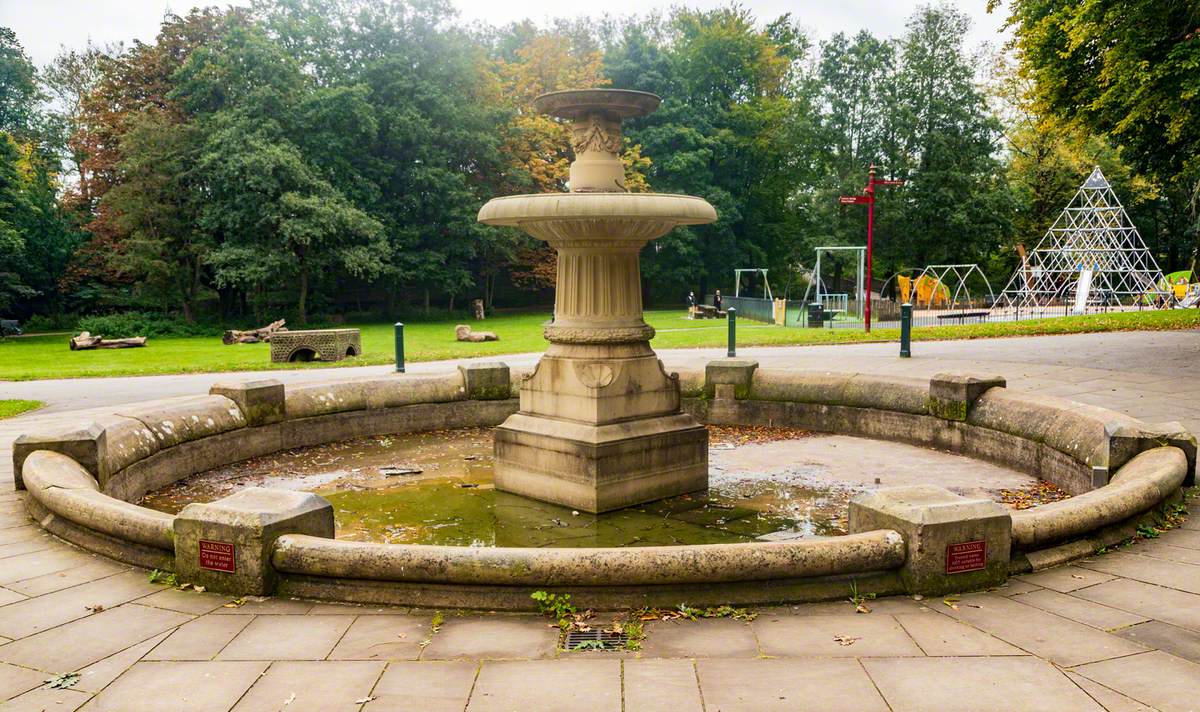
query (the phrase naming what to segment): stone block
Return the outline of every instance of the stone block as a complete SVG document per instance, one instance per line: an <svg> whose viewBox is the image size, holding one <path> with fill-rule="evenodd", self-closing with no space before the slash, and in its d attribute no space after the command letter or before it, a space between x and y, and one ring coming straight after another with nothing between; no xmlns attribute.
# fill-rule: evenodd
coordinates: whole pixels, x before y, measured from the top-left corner
<svg viewBox="0 0 1200 712"><path fill-rule="evenodd" d="M273 592L278 578L270 560L276 539L283 534L296 533L328 538L334 537L334 516L331 504L319 496L304 492L252 487L211 503L193 503L186 506L174 521L176 570L180 580L204 586L210 591L239 595L266 595Z"/></svg>
<svg viewBox="0 0 1200 712"><path fill-rule="evenodd" d="M928 410L930 414L946 420L965 421L974 402L986 391L995 387L1003 388L1007 385L1005 378L998 376L976 376L964 374L938 373L930 380Z"/></svg>
<svg viewBox="0 0 1200 712"><path fill-rule="evenodd" d="M472 363L458 366L463 379L463 384L467 398L473 400L500 400L510 398L512 394L509 368L506 364L498 362Z"/></svg>
<svg viewBox="0 0 1200 712"><path fill-rule="evenodd" d="M1012 521L1008 510L999 504L986 499L968 499L931 484L883 489L859 495L851 500L849 508L849 532L855 533L889 528L900 533L905 542L906 557L900 577L908 592L930 595L988 587L1002 583L1007 577L1011 545Z"/></svg>
<svg viewBox="0 0 1200 712"><path fill-rule="evenodd" d="M1178 422L1172 422L1157 424L1131 424L1116 422L1104 425L1107 442L1107 459L1102 464L1106 465L1110 473L1114 473L1117 469L1141 452L1166 445L1180 448L1185 454L1188 464L1187 474L1184 481L1184 486L1193 486L1195 482L1197 451L1197 439Z"/></svg>
<svg viewBox="0 0 1200 712"><path fill-rule="evenodd" d="M219 382L210 387L210 395L224 396L235 403L244 415L247 426L254 427L281 421L285 416L285 390L282 382L272 379L242 382Z"/></svg>
<svg viewBox="0 0 1200 712"><path fill-rule="evenodd" d="M20 490L25 489L22 477L23 464L28 455L37 450L45 450L59 453L74 459L99 481L103 480L106 449L106 433L104 428L96 423L90 423L79 427L47 432L21 435L13 441L13 457L15 489Z"/></svg>
<svg viewBox="0 0 1200 712"><path fill-rule="evenodd" d="M732 397L738 399L748 398L754 373L759 364L753 359L725 358L708 362L705 369L705 393L711 397L720 397L720 393L728 393L732 390ZM732 386L732 389L723 388L717 386Z"/></svg>

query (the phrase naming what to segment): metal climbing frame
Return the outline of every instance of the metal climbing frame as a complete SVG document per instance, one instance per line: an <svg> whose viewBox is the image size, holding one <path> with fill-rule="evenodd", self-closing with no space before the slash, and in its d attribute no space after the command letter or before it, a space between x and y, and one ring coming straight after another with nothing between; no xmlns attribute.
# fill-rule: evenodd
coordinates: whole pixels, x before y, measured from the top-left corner
<svg viewBox="0 0 1200 712"><path fill-rule="evenodd" d="M996 306L1000 313L1018 317L1085 313L1091 308L1120 308L1166 301L1166 293L1161 290L1162 272L1099 168L1095 167L1038 245L1022 262L1001 294Z"/></svg>
<svg viewBox="0 0 1200 712"><path fill-rule="evenodd" d="M928 277L936 285L942 285L949 293L944 305L935 305L934 293L923 305L915 296L910 300L915 309L944 309L952 311L975 308L989 308L996 302L996 297L986 276L976 263L964 264L932 265L926 266L913 281L913 290L922 279ZM975 303L968 282L976 274L987 290L987 301L982 304Z"/></svg>
<svg viewBox="0 0 1200 712"><path fill-rule="evenodd" d="M855 293L853 301L855 305L855 315L859 319L863 319L865 272L866 246L822 246L816 248L816 260L809 286L805 293L804 303L811 303L809 297L815 287L815 294L812 301L821 303L826 312L846 313L850 310L851 295L847 293L829 293L821 276L823 252L857 252L857 275L855 285Z"/></svg>

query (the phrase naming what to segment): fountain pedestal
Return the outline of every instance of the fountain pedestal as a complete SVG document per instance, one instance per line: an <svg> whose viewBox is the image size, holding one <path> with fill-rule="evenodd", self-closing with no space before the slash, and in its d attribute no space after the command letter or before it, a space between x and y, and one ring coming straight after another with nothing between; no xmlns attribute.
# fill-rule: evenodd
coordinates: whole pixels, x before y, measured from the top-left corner
<svg viewBox="0 0 1200 712"><path fill-rule="evenodd" d="M707 430L689 415L681 413L678 376L667 373L648 343L655 331L643 321L639 260L641 247L679 225L713 222L717 214L705 200L688 196L624 193L624 170L617 153L621 150L620 120L654 111L660 101L655 95L619 90L587 90L550 93L536 100L538 110L570 120L576 160L571 165L571 193L515 196L490 201L479 213L483 223L518 227L557 249L555 320L544 329L551 346L520 389L520 411L506 420L495 432L495 488L596 513L707 488Z"/></svg>

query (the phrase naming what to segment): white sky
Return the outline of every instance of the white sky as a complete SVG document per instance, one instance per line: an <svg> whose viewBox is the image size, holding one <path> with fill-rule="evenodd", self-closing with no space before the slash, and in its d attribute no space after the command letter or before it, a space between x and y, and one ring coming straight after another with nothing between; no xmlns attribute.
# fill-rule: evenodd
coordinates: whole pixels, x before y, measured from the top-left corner
<svg viewBox="0 0 1200 712"><path fill-rule="evenodd" d="M73 48L83 47L89 39L99 44L136 39L151 42L167 9L182 14L194 5L246 5L249 0L206 2L202 0L0 0L0 25L12 28L35 63L41 66L49 62L63 45ZM865 27L876 35L895 36L903 32L905 19L919 5L928 3L918 0L740 0L761 20L769 20L789 11L820 40L840 31L851 34ZM525 0L518 2L500 2L496 0L452 0L465 21L480 20L497 25L526 18L542 21L555 16L595 15L599 7L615 16L667 9L674 4L705 8L729 5L729 0L606 0L602 3L574 3L561 0ZM956 0L952 3L971 16L974 25L966 41L971 48L985 41L999 44L1005 8L990 16L985 10L986 0Z"/></svg>

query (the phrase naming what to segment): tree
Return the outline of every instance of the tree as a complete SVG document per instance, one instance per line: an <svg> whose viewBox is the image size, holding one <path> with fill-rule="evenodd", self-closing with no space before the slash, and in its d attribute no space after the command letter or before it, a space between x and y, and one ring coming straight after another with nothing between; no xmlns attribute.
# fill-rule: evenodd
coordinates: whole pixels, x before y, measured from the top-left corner
<svg viewBox="0 0 1200 712"><path fill-rule="evenodd" d="M20 154L18 146L7 132L0 132L0 309L9 310L20 300L35 296L37 291L25 283L24 264L26 243L20 227L32 209L22 188L18 165Z"/></svg>
<svg viewBox="0 0 1200 712"><path fill-rule="evenodd" d="M6 27L0 27L0 130L17 137L26 137L34 130L35 106L40 97L35 68L12 30Z"/></svg>
<svg viewBox="0 0 1200 712"><path fill-rule="evenodd" d="M1036 99L1046 111L1077 122L1095 132L1109 135L1126 148L1138 167L1165 181L1184 180L1200 187L1200 84L1195 79L1200 65L1200 6L1188 0L1121 2L1114 0L1011 0L1009 24L1014 27L1015 43L1036 84ZM989 11L999 7L1000 0L989 0Z"/></svg>

